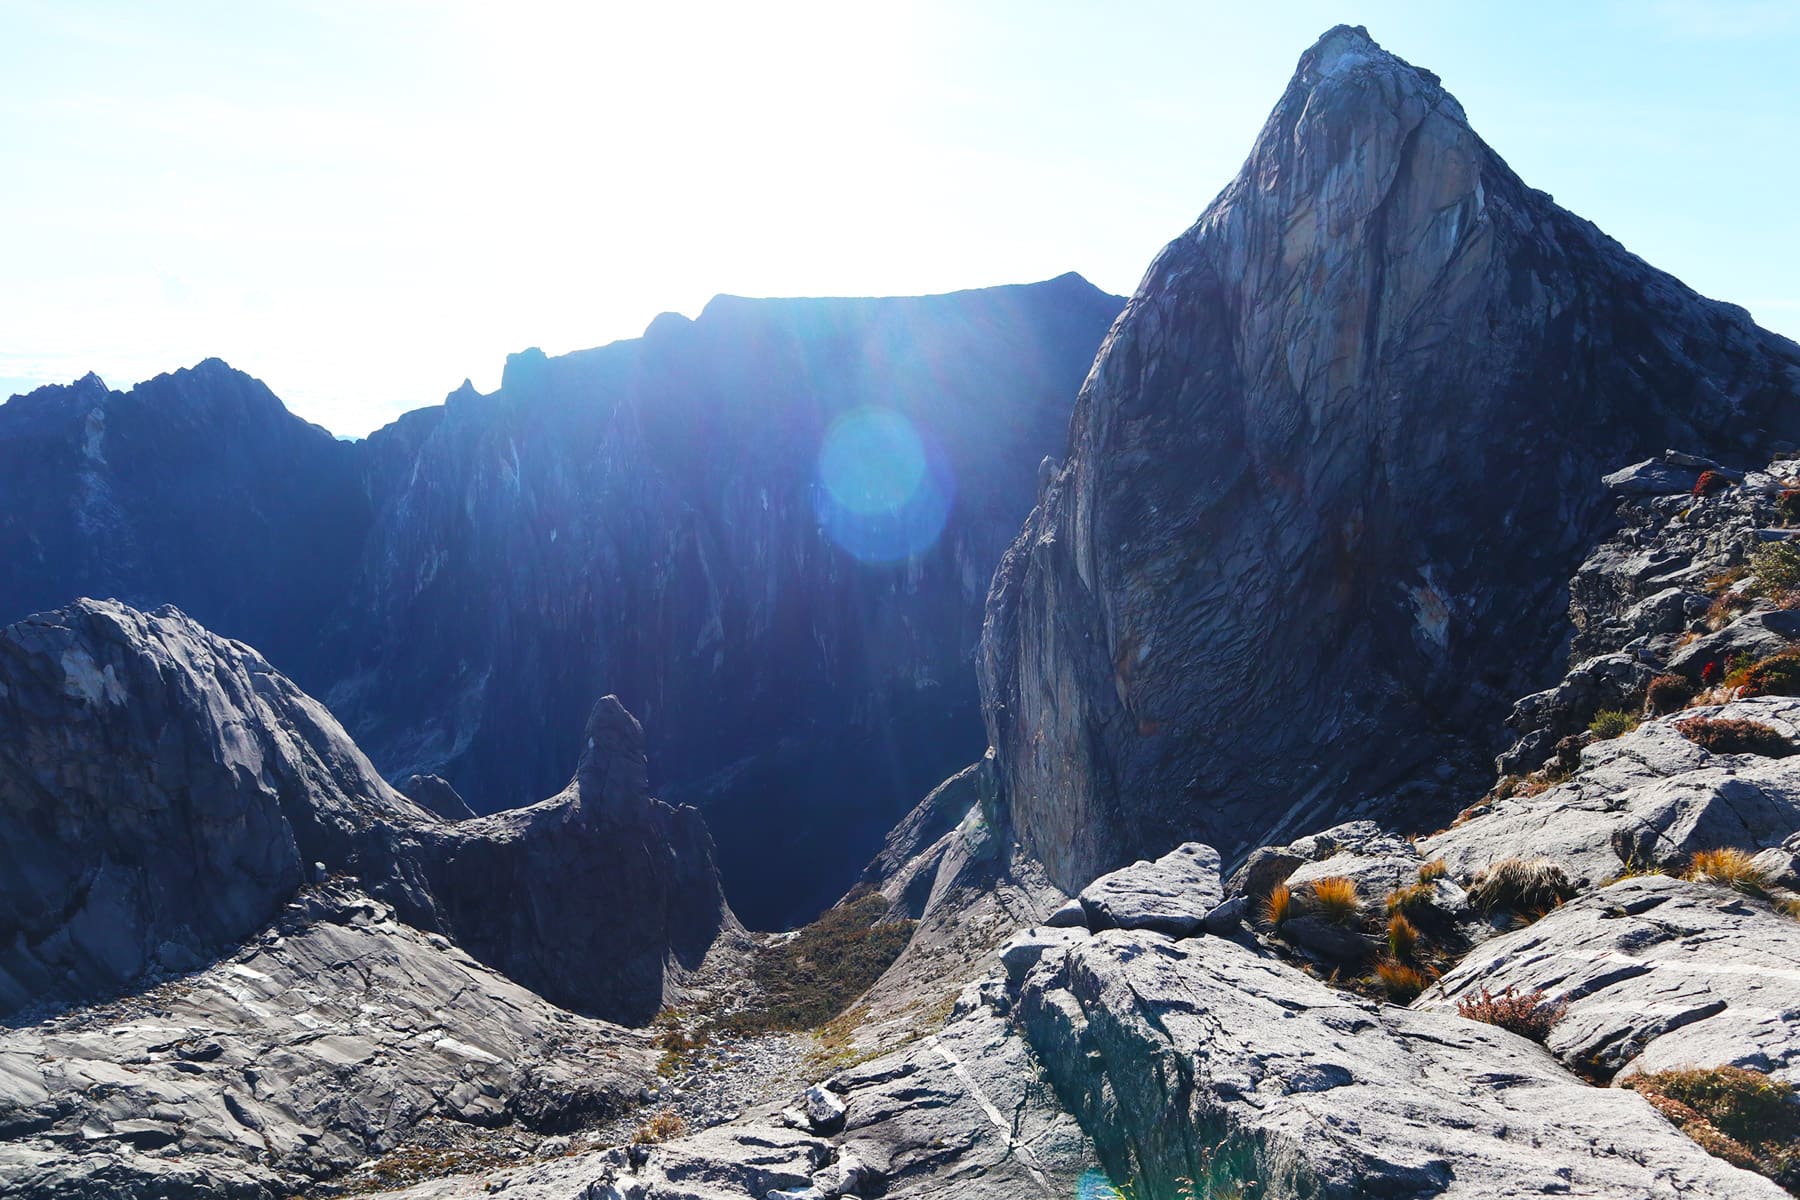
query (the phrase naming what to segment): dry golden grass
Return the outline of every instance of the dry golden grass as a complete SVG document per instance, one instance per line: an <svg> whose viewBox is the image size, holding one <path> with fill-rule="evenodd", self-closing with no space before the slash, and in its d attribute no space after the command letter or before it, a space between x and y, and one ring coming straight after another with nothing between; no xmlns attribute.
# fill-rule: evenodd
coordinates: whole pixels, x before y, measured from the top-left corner
<svg viewBox="0 0 1800 1200"><path fill-rule="evenodd" d="M1420 931L1403 913L1398 911L1391 914L1387 923L1387 940L1390 953L1393 958L1405 962L1411 962L1420 939Z"/></svg>
<svg viewBox="0 0 1800 1200"><path fill-rule="evenodd" d="M1428 883L1440 878L1445 878L1448 874L1448 869L1445 860L1441 857L1425 863L1418 868L1418 878L1421 883Z"/></svg>
<svg viewBox="0 0 1800 1200"><path fill-rule="evenodd" d="M1383 959L1376 964L1376 976L1390 999L1399 1004L1407 1004L1417 997L1431 982L1430 977L1422 971L1410 965L1390 959Z"/></svg>
<svg viewBox="0 0 1800 1200"><path fill-rule="evenodd" d="M639 1124L630 1137L633 1144L642 1145L658 1144L684 1135L687 1131L686 1122L680 1114L672 1110L664 1109L655 1113Z"/></svg>
<svg viewBox="0 0 1800 1200"><path fill-rule="evenodd" d="M1505 911L1532 917L1541 916L1573 896L1576 890L1558 864L1546 859L1528 861L1515 857L1497 862L1478 874L1468 888L1470 904L1484 914Z"/></svg>
<svg viewBox="0 0 1800 1200"><path fill-rule="evenodd" d="M1766 872L1755 865L1752 854L1732 847L1695 852L1683 877L1689 880L1726 887L1749 894L1763 894L1771 882Z"/></svg>
<svg viewBox="0 0 1800 1200"><path fill-rule="evenodd" d="M1355 882L1347 877L1337 876L1327 876L1314 881L1311 886L1314 907L1320 916L1339 924L1352 924L1359 918L1361 911L1361 902Z"/></svg>
<svg viewBox="0 0 1800 1200"><path fill-rule="evenodd" d="M1278 927L1294 913L1292 890L1284 883L1275 885L1263 905L1263 914L1267 924Z"/></svg>

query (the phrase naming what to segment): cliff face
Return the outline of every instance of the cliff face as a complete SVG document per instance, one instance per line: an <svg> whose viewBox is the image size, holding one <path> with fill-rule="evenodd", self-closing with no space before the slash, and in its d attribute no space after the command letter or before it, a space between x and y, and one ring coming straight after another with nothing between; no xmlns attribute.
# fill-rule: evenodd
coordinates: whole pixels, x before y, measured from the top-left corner
<svg viewBox="0 0 1800 1200"><path fill-rule="evenodd" d="M292 417L263 385L213 360L116 394L94 378L12 399L0 413L0 621L90 595L114 595L142 609L173 602L214 630L248 641L330 706L388 779L438 773L479 813L526 804L559 790L582 750L582 720L596 695L614 691L647 722L659 794L704 806L719 837L723 867L751 922L769 927L808 917L840 893L890 825L924 790L980 751L979 703L972 670L987 579L1037 492L1037 463L1065 440L1070 400L1120 302L1071 275L1045 283L913 299L752 301L721 296L696 321L665 315L642 338L552 359L534 351L512 357L498 393L463 390L352 445Z"/></svg>
<svg viewBox="0 0 1800 1200"><path fill-rule="evenodd" d="M1741 309L1703 299L1522 183L1478 137L1437 78L1384 52L1362 30L1337 27L1306 53L1240 173L1191 229L1162 252L1106 342L1077 403L1068 458L1002 564L989 597L980 666L986 721L1017 834L1064 888L1196 836L1232 853L1369 800L1389 813L1425 810L1485 786L1491 734L1510 699L1550 676L1564 582L1608 516L1604 471L1675 444L1730 458L1800 427L1800 347L1756 327Z"/></svg>
<svg viewBox="0 0 1800 1200"><path fill-rule="evenodd" d="M704 823L694 810L673 808L648 796L641 728L612 696L594 706L580 771L564 793L529 808L484 819L447 822L389 787L329 713L248 647L213 635L171 607L146 615L117 602L85 601L0 629L0 931L0 1014L41 1002L91 999L154 971L190 971L263 927L320 871L346 875L416 929L448 935L476 958L559 1004L616 1020L647 1021L736 922L725 904Z"/></svg>
<svg viewBox="0 0 1800 1200"><path fill-rule="evenodd" d="M972 670L987 579L1035 495L1037 463L1065 438L1069 402L1118 303L1072 275L1043 284L913 299L753 301L720 297L694 321L661 317L641 340L561 357L514 355L498 394L456 393L400 469L372 478L379 511L327 657L342 673L324 697L387 772L440 772L481 812L549 793L579 751L579 715L598 692L613 691L645 721L660 794L704 808L736 903L758 927L805 918L841 893L892 822L933 783L980 752L979 699ZM916 449L918 479L829 479L832 439L861 436L899 457ZM393 454L386 443L418 432L404 428L370 438L371 453ZM861 487L894 510L857 512ZM892 424L858 425L875 408Z"/></svg>

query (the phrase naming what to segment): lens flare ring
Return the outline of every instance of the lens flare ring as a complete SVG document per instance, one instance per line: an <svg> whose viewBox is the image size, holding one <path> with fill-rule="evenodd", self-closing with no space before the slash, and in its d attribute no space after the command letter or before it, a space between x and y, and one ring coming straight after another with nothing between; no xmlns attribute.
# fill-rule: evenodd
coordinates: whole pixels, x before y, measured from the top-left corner
<svg viewBox="0 0 1800 1200"><path fill-rule="evenodd" d="M891 564L919 555L934 545L944 528L954 493L952 474L936 445L902 413L889 408L863 407L838 417L826 431L819 450L815 507L821 527L834 543L863 563Z"/></svg>

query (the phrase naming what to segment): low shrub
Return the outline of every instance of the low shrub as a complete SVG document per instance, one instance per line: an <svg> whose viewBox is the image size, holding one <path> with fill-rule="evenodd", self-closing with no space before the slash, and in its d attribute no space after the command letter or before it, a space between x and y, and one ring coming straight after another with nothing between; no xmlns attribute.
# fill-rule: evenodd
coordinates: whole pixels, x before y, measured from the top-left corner
<svg viewBox="0 0 1800 1200"><path fill-rule="evenodd" d="M1263 906L1265 919L1268 925L1280 927L1290 916L1294 915L1293 896L1291 889L1284 883L1273 887Z"/></svg>
<svg viewBox="0 0 1800 1200"><path fill-rule="evenodd" d="M1354 923L1361 915L1361 902L1355 882L1347 877L1329 876L1314 881L1311 886L1313 907L1319 915L1335 923L1348 925Z"/></svg>
<svg viewBox="0 0 1800 1200"><path fill-rule="evenodd" d="M1483 914L1505 911L1541 916L1576 894L1576 889L1560 866L1547 859L1529 861L1514 857L1497 862L1476 875L1468 889L1470 904Z"/></svg>
<svg viewBox="0 0 1800 1200"><path fill-rule="evenodd" d="M1714 753L1747 753L1773 757L1783 757L1794 753L1796 746L1770 725L1747 719L1697 717L1676 723L1675 728L1687 739Z"/></svg>
<svg viewBox="0 0 1800 1200"><path fill-rule="evenodd" d="M1788 590L1800 586L1800 547L1788 542L1776 542L1763 545L1752 552L1748 567L1757 580L1757 590L1766 594Z"/></svg>
<svg viewBox="0 0 1800 1200"><path fill-rule="evenodd" d="M1771 883L1767 873L1755 864L1753 856L1744 850L1731 848L1696 851L1683 878L1693 881L1711 884L1750 894L1763 894Z"/></svg>
<svg viewBox="0 0 1800 1200"><path fill-rule="evenodd" d="M1550 1031L1566 1010L1566 1005L1549 1001L1542 991L1518 992L1510 985L1496 995L1484 987L1479 993L1459 1000L1457 1006L1458 1014L1466 1018L1495 1025L1540 1043L1544 1042Z"/></svg>
<svg viewBox="0 0 1800 1200"><path fill-rule="evenodd" d="M1393 958L1402 962L1410 962L1418 945L1420 934L1418 929L1403 912L1396 911L1390 915L1387 925L1387 938L1390 954Z"/></svg>
<svg viewBox="0 0 1800 1200"><path fill-rule="evenodd" d="M687 1131L686 1122L681 1115L673 1110L665 1109L653 1114L637 1126L631 1136L632 1143L638 1145L658 1144L684 1135Z"/></svg>
<svg viewBox="0 0 1800 1200"><path fill-rule="evenodd" d="M1709 469L1701 472L1692 488L1692 495L1696 497L1706 497L1723 490L1730 485L1730 479L1720 473Z"/></svg>
<svg viewBox="0 0 1800 1200"><path fill-rule="evenodd" d="M1598 740L1608 740L1616 738L1637 728L1640 719L1634 714L1621 710L1601 710L1593 719L1587 728Z"/></svg>
<svg viewBox="0 0 1800 1200"><path fill-rule="evenodd" d="M1779 519L1784 526L1792 526L1800 523L1800 489L1789 488L1781 491L1776 502L1776 510Z"/></svg>
<svg viewBox="0 0 1800 1200"><path fill-rule="evenodd" d="M1416 967L1391 959L1383 959L1376 964L1376 976L1390 999L1399 1004L1407 1004L1418 997L1431 982L1430 977Z"/></svg>
<svg viewBox="0 0 1800 1200"><path fill-rule="evenodd" d="M1652 679L1646 689L1645 708L1652 715L1664 715L1681 710L1693 698L1696 690L1693 683L1681 675L1663 674Z"/></svg>
<svg viewBox="0 0 1800 1200"><path fill-rule="evenodd" d="M1761 660L1736 667L1726 679L1726 685L1740 688L1739 695L1745 698L1768 695L1800 695L1800 647L1791 647Z"/></svg>
<svg viewBox="0 0 1800 1200"><path fill-rule="evenodd" d="M1705 1069L1681 1068L1634 1076L1621 1085L1635 1090L1684 1133L1709 1152L1736 1165L1771 1177L1792 1193L1800 1186L1800 1107L1791 1084L1773 1079L1761 1072L1734 1066Z"/></svg>

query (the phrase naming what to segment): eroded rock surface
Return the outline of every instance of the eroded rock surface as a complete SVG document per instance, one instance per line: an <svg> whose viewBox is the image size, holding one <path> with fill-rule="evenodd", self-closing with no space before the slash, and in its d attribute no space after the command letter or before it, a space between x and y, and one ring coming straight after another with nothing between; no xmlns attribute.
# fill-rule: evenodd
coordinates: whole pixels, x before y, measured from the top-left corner
<svg viewBox="0 0 1800 1200"><path fill-rule="evenodd" d="M453 824L416 805L385 784L331 715L246 646L214 636L171 607L146 615L116 602L85 601L0 630L0 924L0 1013L33 1004L92 998L152 970L190 970L264 925L317 867L352 875L414 927L450 936L471 953L559 1003L613 1019L647 1021L716 944L725 953L742 934L723 900L707 831L698 813L650 798L641 726L612 696L594 705L579 771L564 793L529 808Z"/></svg>
<svg viewBox="0 0 1800 1200"><path fill-rule="evenodd" d="M897 1200L978 1196L1001 1200L1040 1200L1048 1196L1073 1196L1083 1174L1095 1168L1094 1148L1075 1120L1063 1111L1023 1038L992 1012L977 1010L903 1050L838 1074L825 1085L845 1109L842 1128L821 1136L796 1107L788 1124L775 1109L759 1110L734 1123L656 1146L610 1150L532 1166L438 1181L390 1195L392 1200L462 1200L498 1192L531 1200L760 1200L776 1190L801 1200L849 1195L893 1197Z"/></svg>
<svg viewBox="0 0 1800 1200"><path fill-rule="evenodd" d="M1623 736L1589 745L1580 752L1580 768L1572 778L1537 794L1490 798L1471 811L1469 820L1418 842L1424 856L1445 858L1453 874L1463 878L1507 857L1549 858L1584 885L1599 885L1631 866L1684 869L1695 851L1731 847L1753 851L1779 845L1800 827L1800 761L1752 754L1714 754L1684 737L1675 725L1697 717L1755 720L1790 738L1800 737L1800 698L1761 697L1692 709L1646 723Z"/></svg>
<svg viewBox="0 0 1800 1200"><path fill-rule="evenodd" d="M1527 928L1483 942L1414 1004L1417 1008L1447 1009L1481 989L1544 993L1547 1002L1567 1005L1545 1043L1560 1059L1589 1074L1652 1072L1675 1067L1738 1065L1793 1082L1800 1081L1800 924L1765 901L1714 885L1658 876L1628 878L1573 900Z"/></svg>
<svg viewBox="0 0 1800 1200"><path fill-rule="evenodd" d="M1442 1196L1464 1198L1533 1195L1781 1197L1777 1185L1712 1157L1673 1128L1634 1092L1592 1087L1571 1075L1537 1045L1491 1026L1444 1014L1408 1011L1347 995L1235 943L1210 936L1175 942L1155 934L1111 931L1042 962L1025 980L1019 1002L1023 1027L1060 1096L1091 1135L1113 1179L1136 1178L1144 1196L1174 1197L1182 1179L1192 1179L1203 1196L1255 1179L1258 1197Z"/></svg>
<svg viewBox="0 0 1800 1200"><path fill-rule="evenodd" d="M21 1197L282 1197L401 1143L416 1122L433 1115L483 1126L515 1121L539 1130L566 1129L623 1110L655 1075L653 1055L642 1035L564 1012L445 941L397 921L390 907L338 881L308 891L280 910L274 923L216 964L107 1004L0 1032L0 1178Z"/></svg>

